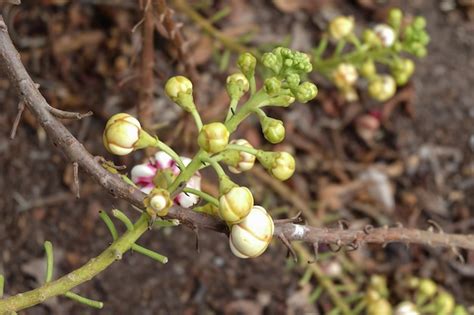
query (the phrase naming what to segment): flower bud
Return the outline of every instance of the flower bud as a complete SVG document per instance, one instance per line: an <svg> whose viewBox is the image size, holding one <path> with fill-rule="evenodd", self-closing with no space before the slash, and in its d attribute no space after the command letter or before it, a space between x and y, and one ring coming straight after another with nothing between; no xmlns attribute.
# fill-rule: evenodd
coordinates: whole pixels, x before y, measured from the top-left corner
<svg viewBox="0 0 474 315"><path fill-rule="evenodd" d="M369 59L363 63L360 69L360 72L362 76L368 79L372 79L375 75L376 77L377 72L375 64L372 59Z"/></svg>
<svg viewBox="0 0 474 315"><path fill-rule="evenodd" d="M396 83L393 77L386 75L381 75L369 83L368 88L369 95L373 98L378 101L386 101L394 95L396 91Z"/></svg>
<svg viewBox="0 0 474 315"><path fill-rule="evenodd" d="M237 158L235 162L229 165L229 170L233 173L237 174L246 171L250 170L254 165L256 157L254 155L247 152L241 151L233 150L231 151L236 151L236 156ZM229 143L244 146L251 148L253 148L252 146L247 140L243 139L239 139L237 140L233 140Z"/></svg>
<svg viewBox="0 0 474 315"><path fill-rule="evenodd" d="M227 92L230 98L233 99L240 99L249 89L249 82L247 78L241 73L235 73L227 77L226 86Z"/></svg>
<svg viewBox="0 0 474 315"><path fill-rule="evenodd" d="M279 95L274 97L269 100L269 105L278 106L287 107L292 104L295 100L296 99L292 96L288 95Z"/></svg>
<svg viewBox="0 0 474 315"><path fill-rule="evenodd" d="M398 29L400 26L403 18L403 14L401 10L397 8L394 8L390 10L388 16L388 24L392 27L396 29Z"/></svg>
<svg viewBox="0 0 474 315"><path fill-rule="evenodd" d="M342 39L346 37L352 33L354 28L354 19L351 15L350 17L344 16L339 16L332 20L329 25L329 33L332 38L337 41Z"/></svg>
<svg viewBox="0 0 474 315"><path fill-rule="evenodd" d="M157 187L152 190L144 200L144 205L145 203L147 213L153 218L157 216L166 216L170 207L174 204L170 198L169 192L165 189L159 188Z"/></svg>
<svg viewBox="0 0 474 315"><path fill-rule="evenodd" d="M167 96L171 99L176 102L179 98L179 94L181 93L188 94L192 94L193 88L192 82L187 78L183 76L174 76L169 79L166 83L165 88L165 92Z"/></svg>
<svg viewBox="0 0 474 315"><path fill-rule="evenodd" d="M436 304L438 314L449 314L453 311L455 304L455 303L454 299L452 295L446 292L440 292L436 297L434 301L435 306Z"/></svg>
<svg viewBox="0 0 474 315"><path fill-rule="evenodd" d="M421 16L417 16L414 20L412 26L417 30L421 30L425 29L426 25L426 20L425 18Z"/></svg>
<svg viewBox="0 0 474 315"><path fill-rule="evenodd" d="M392 315L392 308L390 303L385 299L381 299L371 302L369 302L367 306L367 315Z"/></svg>
<svg viewBox="0 0 474 315"><path fill-rule="evenodd" d="M112 116L107 123L103 135L103 142L106 149L111 153L118 155L127 155L135 150L151 146L156 143L156 139L151 136L141 128L141 126L138 120L130 115L125 113L120 113Z"/></svg>
<svg viewBox="0 0 474 315"><path fill-rule="evenodd" d="M241 221L248 215L254 204L254 200L251 192L248 188L244 187L240 187L236 185L224 193L222 193L219 199L219 216L225 221L231 224L234 224Z"/></svg>
<svg viewBox="0 0 474 315"><path fill-rule="evenodd" d="M358 78L358 74L356 68L351 64L345 63L341 63L335 70L332 75L333 81L336 86L341 89L342 89L353 86L357 80Z"/></svg>
<svg viewBox="0 0 474 315"><path fill-rule="evenodd" d="M296 91L296 95L295 96L297 101L302 103L306 103L316 97L318 92L316 85L310 82L304 82L298 86Z"/></svg>
<svg viewBox="0 0 474 315"><path fill-rule="evenodd" d="M245 52L239 56L237 63L242 73L248 78L250 78L254 76L256 65L256 59L251 53Z"/></svg>
<svg viewBox="0 0 474 315"><path fill-rule="evenodd" d="M435 282L430 279L421 279L419 283L419 285L418 289L420 294L425 296L428 297L432 297L437 291L437 286Z"/></svg>
<svg viewBox="0 0 474 315"><path fill-rule="evenodd" d="M380 38L376 35L374 31L369 29L367 29L363 32L362 36L363 42L367 45L371 47L378 47L382 45Z"/></svg>
<svg viewBox="0 0 474 315"><path fill-rule="evenodd" d="M347 102L354 102L358 100L359 98L358 94L355 88L351 86L345 88L341 91L344 98Z"/></svg>
<svg viewBox="0 0 474 315"><path fill-rule="evenodd" d="M380 40L381 43L383 47L390 47L395 43L396 35L394 29L388 25L384 24L379 24L374 27L374 32Z"/></svg>
<svg viewBox="0 0 474 315"><path fill-rule="evenodd" d="M399 86L406 84L409 79L412 75L414 71L415 67L414 62L410 59L398 59L391 67L391 72L396 82Z"/></svg>
<svg viewBox="0 0 474 315"><path fill-rule="evenodd" d="M258 159L263 166L276 178L282 181L286 180L292 176L295 170L295 161L292 155L286 152L265 152L261 151L257 156Z"/></svg>
<svg viewBox="0 0 474 315"><path fill-rule="evenodd" d="M198 143L201 148L207 152L212 154L224 150L229 140L229 132L225 125L219 122L215 122L204 125L201 130L198 137Z"/></svg>
<svg viewBox="0 0 474 315"><path fill-rule="evenodd" d="M265 139L267 139L270 143L275 144L280 142L284 140L285 134L285 129L282 121L280 120L265 116L261 121L262 131L264 135Z"/></svg>
<svg viewBox="0 0 474 315"><path fill-rule="evenodd" d="M407 301L403 301L405 302L400 303L395 309L394 315L420 315L420 314L417 309L416 305L411 302Z"/></svg>
<svg viewBox="0 0 474 315"><path fill-rule="evenodd" d="M269 77L271 78L267 78L264 82L264 86L265 92L271 96L275 95L279 93L281 89L281 80L275 77Z"/></svg>
<svg viewBox="0 0 474 315"><path fill-rule="evenodd" d="M455 315L469 315L469 314L465 307L461 305L457 305L454 309L452 314Z"/></svg>
<svg viewBox="0 0 474 315"><path fill-rule="evenodd" d="M279 74L282 68L283 64L283 62L281 56L278 56L272 52L266 52L268 53L264 53L261 59L264 66L269 69L275 74Z"/></svg>
<svg viewBox="0 0 474 315"><path fill-rule="evenodd" d="M229 244L233 254L240 258L253 258L262 254L266 249L270 243L274 232L274 224L271 217L262 206L254 206L244 220L239 223L232 226L229 239Z"/></svg>

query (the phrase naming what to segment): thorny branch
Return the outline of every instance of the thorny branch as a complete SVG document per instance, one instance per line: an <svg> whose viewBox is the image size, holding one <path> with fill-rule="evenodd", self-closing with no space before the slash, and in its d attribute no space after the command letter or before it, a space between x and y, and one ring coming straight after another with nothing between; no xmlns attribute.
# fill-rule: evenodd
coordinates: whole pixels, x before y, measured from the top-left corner
<svg viewBox="0 0 474 315"><path fill-rule="evenodd" d="M52 108L43 97L27 72L8 34L6 24L0 15L0 66L11 81L20 99L39 121L51 140L53 145L62 151L69 160L80 167L110 193L115 196L126 200L136 207L143 208L143 201L145 194L122 181L118 175L109 173L101 165L65 127L56 117ZM438 247L459 248L474 250L474 235L447 234L447 233L393 227L374 228L369 226L363 229L320 228L285 222L276 222L274 234L287 242L287 247L290 241L302 241L310 243L317 248L317 244L322 243L353 247L366 243L385 244L391 242L400 242ZM217 218L174 206L170 209L167 219L177 219L183 224L195 230L202 230L206 229L228 234L228 227ZM63 294L57 287L58 283L64 282L63 277L40 288L20 295L31 297L28 306L44 302L44 293L48 292L48 297ZM69 289L91 279L93 275L89 273L88 277L82 278L74 282L67 282ZM142 231L135 231L128 238L137 238ZM101 255L104 255L118 246L116 243ZM16 297L10 297L10 301Z"/></svg>

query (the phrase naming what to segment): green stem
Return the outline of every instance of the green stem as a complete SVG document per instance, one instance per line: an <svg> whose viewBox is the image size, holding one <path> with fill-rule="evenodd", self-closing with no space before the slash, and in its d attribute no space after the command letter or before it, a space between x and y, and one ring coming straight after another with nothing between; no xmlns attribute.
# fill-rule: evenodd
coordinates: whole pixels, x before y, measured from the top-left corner
<svg viewBox="0 0 474 315"><path fill-rule="evenodd" d="M117 240L118 236L118 234L114 224L111 219L106 212L101 210L99 213L100 216L102 220L103 220L112 236L112 237L114 241Z"/></svg>
<svg viewBox="0 0 474 315"><path fill-rule="evenodd" d="M317 48L314 50L313 55L315 60L319 60L324 53L327 47L328 43L328 37L325 33L322 38Z"/></svg>
<svg viewBox="0 0 474 315"><path fill-rule="evenodd" d="M166 264L168 261L168 257L165 256L153 251L141 246L137 244L133 244L131 248L132 250L133 251L134 251L141 254L153 259L163 264Z"/></svg>
<svg viewBox="0 0 474 315"><path fill-rule="evenodd" d="M39 288L0 300L0 309L9 312L21 310L40 303L47 299L55 296L64 294L73 288L85 282L90 280L95 276L104 270L114 262L120 259L125 252L129 250L142 234L148 230L148 223L149 217L144 213L134 225L133 230L128 231L115 242L111 245L101 254L80 268L54 281L48 283Z"/></svg>
<svg viewBox="0 0 474 315"><path fill-rule="evenodd" d="M199 132L201 130L203 125L201 117L199 113L195 107L190 112L195 122L196 126ZM184 170L184 167L183 168Z"/></svg>
<svg viewBox="0 0 474 315"><path fill-rule="evenodd" d="M183 192L188 193L190 193L200 197L202 199L206 201L215 205L215 206L219 206L219 204L218 200L214 197L200 190L195 189L187 187L186 186L183 190Z"/></svg>
<svg viewBox="0 0 474 315"><path fill-rule="evenodd" d="M186 167L182 161L180 157L173 149L163 142L158 139L155 140L157 140L156 145L160 150L168 154L178 165L181 170L185 168ZM202 122L201 125L202 127Z"/></svg>
<svg viewBox="0 0 474 315"><path fill-rule="evenodd" d="M52 280L53 272L54 261L53 252L53 247L51 242L49 241L45 241L44 246L44 250L45 248L47 262L46 267L46 271L45 282L47 283L51 281Z"/></svg>
<svg viewBox="0 0 474 315"><path fill-rule="evenodd" d="M257 108L263 106L268 102L269 98L268 94L266 94L264 90L260 90L250 97L250 98L238 111L232 118L225 123L226 126L230 133L232 133L236 130L237 126Z"/></svg>
<svg viewBox="0 0 474 315"><path fill-rule="evenodd" d="M179 187L180 183L189 181L190 178L198 171L201 166L201 158L208 155L205 151L201 149L196 154L186 168L183 169L173 182L168 189L171 195L178 187Z"/></svg>
<svg viewBox="0 0 474 315"><path fill-rule="evenodd" d="M209 157L206 157L201 159L202 161L210 163L210 164L215 171L219 178L220 179L226 177L228 177L227 176L224 170L220 164L215 160L214 159Z"/></svg>
<svg viewBox="0 0 474 315"><path fill-rule="evenodd" d="M127 229L128 231L133 230L133 224L130 220L124 213L117 209L113 209L112 212L113 216L120 220L122 222L123 222Z"/></svg>
<svg viewBox="0 0 474 315"><path fill-rule="evenodd" d="M337 45L333 54L333 56L337 57L341 55L341 53L344 48L346 44L346 41L343 39L341 39L337 44Z"/></svg>
<svg viewBox="0 0 474 315"><path fill-rule="evenodd" d="M226 150L234 150L241 151L257 156L259 153L261 151L254 148L242 145L230 144L226 146Z"/></svg>
<svg viewBox="0 0 474 315"><path fill-rule="evenodd" d="M100 301L97 301L83 297L70 291L64 294L64 296L75 301L93 308L102 309L104 304Z"/></svg>
<svg viewBox="0 0 474 315"><path fill-rule="evenodd" d="M256 81L255 76L253 76L249 78L250 91L250 95L253 96L256 92Z"/></svg>
<svg viewBox="0 0 474 315"><path fill-rule="evenodd" d="M229 104L229 109L226 118L226 122L230 120L236 111L239 99L231 99L230 106Z"/></svg>
<svg viewBox="0 0 474 315"><path fill-rule="evenodd" d="M4 276L0 274L0 298L2 298L4 293L4 290L5 280Z"/></svg>

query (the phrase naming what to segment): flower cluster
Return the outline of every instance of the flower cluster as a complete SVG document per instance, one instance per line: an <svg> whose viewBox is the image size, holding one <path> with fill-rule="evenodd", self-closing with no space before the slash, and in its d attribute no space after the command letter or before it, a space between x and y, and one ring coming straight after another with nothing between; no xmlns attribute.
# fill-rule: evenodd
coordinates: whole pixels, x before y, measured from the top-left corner
<svg viewBox="0 0 474 315"><path fill-rule="evenodd" d="M315 50L313 63L316 69L328 77L342 93L347 101L354 101L359 98L355 86L359 78L363 78L367 83L367 92L374 99L378 101L386 101L394 95L398 86L403 86L408 82L414 71L414 62L410 59L401 56L402 53L408 53L418 57L424 57L427 52L426 46L429 42L429 36L425 30L426 22L424 18L418 16L408 23L399 9L392 9L389 13L386 23L376 25L363 31L360 37L356 36L354 29L354 17L338 16L330 22L328 28L328 33ZM336 43L336 49L332 56L324 59L323 55L326 49L328 38ZM384 65L391 73L378 73L377 64ZM347 44L351 44L351 50L347 52L343 51Z"/></svg>
<svg viewBox="0 0 474 315"><path fill-rule="evenodd" d="M295 171L295 160L289 153L268 151L256 149L245 139L231 139L232 134L244 119L253 114L258 116L264 137L271 143L278 143L284 140L285 128L282 121L267 116L263 109L269 106L287 107L294 102L306 103L315 98L318 91L313 83L301 79L313 69L308 55L280 47L262 56L262 64L271 75L265 79L262 89L256 90L255 69L257 62L255 57L248 53L242 54L238 60L239 72L229 75L226 81L226 90L230 99L229 110L225 121L203 124L193 97L193 83L184 76L176 76L169 79L164 87L168 97L185 111L193 116L198 132L196 142L200 150L191 158L180 156L170 147L142 129L138 120L125 113L116 114L108 121L103 135L104 143L109 152L119 155L126 155L136 150L151 147L159 149L157 153L143 164L136 165L131 171L131 180L122 175L128 182L148 195L144 200L145 209L152 221L157 217L165 217L173 204L219 217L228 224L230 230L229 245L233 253L240 258L256 257L262 254L269 245L273 235L274 225L272 218L262 206L255 205L253 194L249 188L236 184L226 173L221 164L226 165L231 173L238 173L250 171L257 160L275 178L283 181L289 179ZM219 184L219 195L215 197L201 190L201 176L199 170L206 167L212 167L218 176ZM250 94L246 103L238 104L246 93ZM198 206L200 200L205 202Z"/></svg>

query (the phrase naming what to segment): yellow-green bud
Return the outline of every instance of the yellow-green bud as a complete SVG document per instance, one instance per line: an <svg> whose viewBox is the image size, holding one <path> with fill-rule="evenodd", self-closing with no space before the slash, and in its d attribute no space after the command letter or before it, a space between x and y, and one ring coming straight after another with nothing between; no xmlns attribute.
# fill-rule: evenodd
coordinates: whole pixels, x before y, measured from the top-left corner
<svg viewBox="0 0 474 315"><path fill-rule="evenodd" d="M296 91L296 95L295 96L297 101L302 103L306 103L316 97L318 92L316 85L310 82L304 82L298 86Z"/></svg>
<svg viewBox="0 0 474 315"><path fill-rule="evenodd" d="M385 299L381 299L371 302L369 302L367 306L367 315L392 315L392 308L390 303Z"/></svg>
<svg viewBox="0 0 474 315"><path fill-rule="evenodd" d="M381 75L376 78L369 83L368 88L369 95L373 98L378 101L385 101L392 97L396 91L396 83L393 77L386 75Z"/></svg>
<svg viewBox="0 0 474 315"><path fill-rule="evenodd" d="M436 304L438 314L449 314L453 311L455 304L455 303L454 299L452 295L446 292L440 292L436 297L434 301L435 306Z"/></svg>
<svg viewBox="0 0 474 315"><path fill-rule="evenodd" d="M388 24L394 28L397 29L400 27L402 21L403 15L402 11L401 10L397 8L394 8L390 10L388 16Z"/></svg>
<svg viewBox="0 0 474 315"><path fill-rule="evenodd" d="M419 283L419 288L418 286L419 293L427 297L432 297L437 291L437 286L435 282L430 279L421 279Z"/></svg>
<svg viewBox="0 0 474 315"><path fill-rule="evenodd" d="M265 139L267 139L270 143L275 144L280 142L284 140L285 134L285 128L282 121L280 120L268 117L266 117L261 120L262 129Z"/></svg>
<svg viewBox="0 0 474 315"><path fill-rule="evenodd" d="M227 92L230 98L233 99L240 99L249 89L249 82L245 75L241 73L235 73L227 77L226 86Z"/></svg>
<svg viewBox="0 0 474 315"><path fill-rule="evenodd" d="M166 83L165 88L165 92L168 97L177 104L185 110L185 111L190 112L195 108L192 92L193 92L193 86L191 81L187 78L183 76L174 76L169 79Z"/></svg>
<svg viewBox="0 0 474 315"><path fill-rule="evenodd" d="M457 305L454 309L453 311L453 315L469 315L468 312L465 307L461 305Z"/></svg>
<svg viewBox="0 0 474 315"><path fill-rule="evenodd" d="M256 64L256 59L251 53L245 52L239 56L237 63L241 71L248 79L254 76Z"/></svg>
<svg viewBox="0 0 474 315"><path fill-rule="evenodd" d="M379 24L374 27L374 31L376 35L380 40L381 43L383 47L390 47L394 44L396 39L396 35L394 29L388 25L384 24Z"/></svg>
<svg viewBox="0 0 474 315"><path fill-rule="evenodd" d="M151 136L141 128L139 121L131 115L124 113L119 113L112 116L107 123L103 135L103 142L106 149L111 153L118 155L127 155L135 150L154 145L156 143L156 139Z"/></svg>
<svg viewBox="0 0 474 315"><path fill-rule="evenodd" d="M169 209L174 203L171 201L169 192L165 189L159 188L157 187L152 190L144 200L144 205L145 203L147 213L153 218L157 216L167 216Z"/></svg>
<svg viewBox="0 0 474 315"><path fill-rule="evenodd" d="M281 89L281 87L282 81L275 77L270 77L265 80L264 83L265 92L271 96L275 95L279 93Z"/></svg>
<svg viewBox="0 0 474 315"><path fill-rule="evenodd" d="M344 16L339 16L332 20L329 25L329 33L331 37L335 40L340 40L346 37L351 34L352 34L354 27L354 19L352 16L348 17Z"/></svg>
<svg viewBox="0 0 474 315"><path fill-rule="evenodd" d="M229 239L229 243L232 253L240 258L252 258L261 255L267 248L271 241L274 230L274 224L272 218L262 206L254 206L246 217L239 223L232 226Z"/></svg>
<svg viewBox="0 0 474 315"><path fill-rule="evenodd" d="M380 39L377 35L373 30L367 29L362 33L363 42L371 47L374 47L381 46L381 43L382 44Z"/></svg>
<svg viewBox="0 0 474 315"><path fill-rule="evenodd" d="M237 159L230 165L229 166L229 170L233 173L237 174L246 171L250 170L254 165L256 157L252 154L242 151L238 151L236 155ZM247 140L243 139L236 139L238 140L233 140L229 143L244 146L251 148L253 148L252 146Z"/></svg>
<svg viewBox="0 0 474 315"><path fill-rule="evenodd" d="M229 140L229 132L225 125L219 122L215 122L204 125L201 130L198 137L198 143L201 148L207 152L212 154L217 153L224 150Z"/></svg>
<svg viewBox="0 0 474 315"><path fill-rule="evenodd" d="M295 170L295 161L292 155L286 152L265 152L261 151L257 156L258 159L263 166L276 178L282 181L286 180L292 176Z"/></svg>
<svg viewBox="0 0 474 315"><path fill-rule="evenodd" d="M370 79L376 76L377 72L375 64L372 59L367 59L362 65L360 69L360 72L362 76L368 79Z"/></svg>
<svg viewBox="0 0 474 315"><path fill-rule="evenodd" d="M279 96L272 97L269 101L269 105L278 106L287 107L292 104L295 100L296 99L292 96L288 95L277 95Z"/></svg>
<svg viewBox="0 0 474 315"><path fill-rule="evenodd" d="M386 278L382 276L378 275L372 275L370 279L370 287L375 290L383 297L387 297L388 293Z"/></svg>
<svg viewBox="0 0 474 315"><path fill-rule="evenodd" d="M243 220L247 216L254 204L253 196L251 192L248 188L236 186L221 195L219 199L219 216L225 221L231 224L237 223Z"/></svg>
<svg viewBox="0 0 474 315"><path fill-rule="evenodd" d="M338 65L338 66L334 71L332 75L333 81L336 86L341 89L343 89L354 85L358 78L358 73L355 67L351 64L346 63L342 63Z"/></svg>

